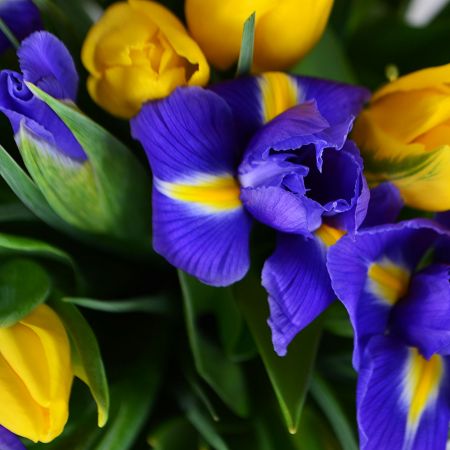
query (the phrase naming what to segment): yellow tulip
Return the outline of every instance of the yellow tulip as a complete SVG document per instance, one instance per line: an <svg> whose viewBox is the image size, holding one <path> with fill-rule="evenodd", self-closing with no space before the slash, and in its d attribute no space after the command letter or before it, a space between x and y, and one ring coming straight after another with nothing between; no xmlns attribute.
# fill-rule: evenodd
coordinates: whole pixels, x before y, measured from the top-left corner
<svg viewBox="0 0 450 450"><path fill-rule="evenodd" d="M238 59L240 48L244 21L255 11L256 15L254 55L254 65L253 70L257 72L275 70L282 70L292 66L310 51L320 38L326 25L334 0L189 0L185 1L185 10L189 29L211 63L218 68L224 70L230 68Z"/></svg>
<svg viewBox="0 0 450 450"><path fill-rule="evenodd" d="M124 118L129 118L138 113L143 103L147 101L162 98L169 95L177 86L206 85L209 79L209 66L202 52L194 40L190 37L182 24L169 10L155 2L144 0L131 0L112 4L100 19L89 31L82 49L82 62L90 74L87 85L90 95L99 105L112 114Z"/></svg>
<svg viewBox="0 0 450 450"><path fill-rule="evenodd" d="M369 106L361 115L356 123L353 138L359 146L365 160L366 175L370 184L375 185L383 181L390 181L398 187L406 204L415 208L431 211L444 211L450 209L450 64L440 67L430 68L413 73L395 80L376 92Z"/></svg>
<svg viewBox="0 0 450 450"><path fill-rule="evenodd" d="M68 418L68 403L73 377L71 362L71 352L68 337L61 321L54 311L46 305L40 305L27 316L12 326L0 328L0 423L15 434L25 437L35 442L49 442L61 433Z"/></svg>

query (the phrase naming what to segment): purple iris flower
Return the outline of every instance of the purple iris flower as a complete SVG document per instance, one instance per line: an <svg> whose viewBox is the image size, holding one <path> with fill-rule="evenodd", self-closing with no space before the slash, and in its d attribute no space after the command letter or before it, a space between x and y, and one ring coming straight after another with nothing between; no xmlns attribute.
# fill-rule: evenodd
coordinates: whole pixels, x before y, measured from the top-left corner
<svg viewBox="0 0 450 450"><path fill-rule="evenodd" d="M0 446L1 450L26 450L25 446L21 442L17 436L2 426L0 424Z"/></svg>
<svg viewBox="0 0 450 450"><path fill-rule="evenodd" d="M241 79L214 86L211 90L188 88L179 89L168 98L147 104L131 122L132 135L141 142L147 154L154 175L153 200L153 241L155 250L175 266L213 286L227 286L243 278L249 267L249 234L254 218L278 231L278 243L274 254L266 261L261 280L268 293L271 312L269 323L272 329L275 350L282 356L295 335L312 321L333 301L334 297L325 263L327 248L346 232L354 233L362 222L366 213L369 195L363 173L363 164L356 147L347 137L356 116L369 96L365 89L337 83L277 73Z"/></svg>
<svg viewBox="0 0 450 450"><path fill-rule="evenodd" d="M0 3L0 17L19 42L33 32L42 29L42 23L39 10L35 4L30 0L2 0ZM11 43L4 33L0 31L0 53L11 47Z"/></svg>
<svg viewBox="0 0 450 450"><path fill-rule="evenodd" d="M378 226L360 231L354 239L345 236L328 252L328 267L334 290L347 309L355 332L354 367L358 371L357 408L361 450L445 450L450 416L450 264L430 259L433 250L443 239L450 243L450 231L436 223L425 219L417 219L393 225Z"/></svg>
<svg viewBox="0 0 450 450"><path fill-rule="evenodd" d="M75 101L78 82L78 75L72 57L62 42L48 32L35 32L23 41L18 51L19 64L22 74L7 69L0 72L0 109L9 119L17 140L21 131L25 132L35 140L41 141L49 148L75 159L82 160L86 159L85 153L68 128L50 108L33 94L27 86L26 82L32 83L55 98L70 102Z"/></svg>

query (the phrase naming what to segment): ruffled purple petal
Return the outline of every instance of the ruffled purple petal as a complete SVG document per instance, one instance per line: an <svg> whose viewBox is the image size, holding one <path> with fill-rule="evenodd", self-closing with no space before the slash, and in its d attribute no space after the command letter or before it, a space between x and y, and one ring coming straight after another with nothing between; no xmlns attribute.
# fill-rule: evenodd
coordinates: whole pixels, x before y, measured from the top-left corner
<svg viewBox="0 0 450 450"><path fill-rule="evenodd" d="M318 239L286 234L279 234L276 249L273 255L269 257L264 266L262 274L262 283L269 295L270 317L268 322L272 330L272 338L275 351L281 356L285 355L289 344L295 336L325 310L335 298L326 267L326 248Z"/></svg>
<svg viewBox="0 0 450 450"><path fill-rule="evenodd" d="M16 37L19 42L33 32L42 29L42 23L39 10L35 4L30 0L2 0L0 3L0 17L6 24L15 37ZM11 44L7 37L0 31L0 53L11 47Z"/></svg>
<svg viewBox="0 0 450 450"><path fill-rule="evenodd" d="M446 234L445 230L434 222L426 219L417 219L393 225L388 225L362 230L355 237L346 236L339 240L337 244L329 249L327 261L328 269L334 291L347 309L355 332L354 366L358 368L361 354L371 336L378 334L383 334L388 327L388 321L393 305L380 296L373 288L368 276L369 267L374 263L389 262L412 273L425 253L435 244L439 237Z"/></svg>
<svg viewBox="0 0 450 450"><path fill-rule="evenodd" d="M25 446L21 442L17 436L2 426L0 424L0 446L1 450L26 450Z"/></svg>
<svg viewBox="0 0 450 450"><path fill-rule="evenodd" d="M146 104L138 115L131 120L132 135L144 145L154 176L153 199L153 228L155 249L172 264L198 278L205 283L217 286L228 285L242 278L249 267L249 234L252 221L239 200L239 187L233 177L238 156L233 118L229 107L223 99L212 92L199 88L177 89L171 96L163 100Z"/></svg>
<svg viewBox="0 0 450 450"><path fill-rule="evenodd" d="M359 113L364 105L370 99L370 92L362 87L307 77L294 76L286 74L278 74L286 78L285 82L294 86L297 92L296 99L298 104L315 101L322 116L333 126L351 122ZM233 114L242 136L249 138L265 123L264 110L264 97L263 92L272 88L265 81L265 74L257 77L245 77L213 85L209 88L225 99L233 110ZM272 95L278 95L274 85Z"/></svg>
<svg viewBox="0 0 450 450"><path fill-rule="evenodd" d="M426 380L420 378L424 375L417 371L417 366L425 362L415 349L409 348L393 338L379 336L371 339L364 354L358 380L357 400L358 400L357 410L361 450L378 450L382 449L397 450L445 450L450 415L448 404L448 363L443 357L433 363L442 367L444 373Z"/></svg>
<svg viewBox="0 0 450 450"><path fill-rule="evenodd" d="M71 132L56 114L43 102L33 95L24 82L23 76L15 72L7 70L0 71L0 111L4 113L9 119L14 132L17 135L22 124L30 130L36 135L43 139L52 146L73 159L82 160L86 160L86 154Z"/></svg>
<svg viewBox="0 0 450 450"><path fill-rule="evenodd" d="M361 227L371 227L384 224L395 223L404 204L399 191L397 187L391 183L385 182L370 190L370 199L366 217Z"/></svg>
<svg viewBox="0 0 450 450"><path fill-rule="evenodd" d="M68 50L60 40L50 33L43 31L34 33L23 41L18 51L19 63L25 81L31 82L47 93L56 98L75 101L78 84L78 76L73 59Z"/></svg>
<svg viewBox="0 0 450 450"><path fill-rule="evenodd" d="M442 265L433 265L413 276L407 296L400 300L393 310L390 325L392 332L400 336L408 345L418 347L427 359L436 353L447 355L450 353L450 266Z"/></svg>

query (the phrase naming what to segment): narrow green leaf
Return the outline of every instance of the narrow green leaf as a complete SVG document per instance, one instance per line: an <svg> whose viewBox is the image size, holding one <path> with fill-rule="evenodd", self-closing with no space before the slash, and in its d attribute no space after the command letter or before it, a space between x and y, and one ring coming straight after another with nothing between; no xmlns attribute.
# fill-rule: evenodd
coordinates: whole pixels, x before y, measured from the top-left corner
<svg viewBox="0 0 450 450"><path fill-rule="evenodd" d="M141 312L155 314L171 314L174 310L171 300L168 296L160 295L161 296L148 297L132 298L124 300L114 300L110 301L93 299L89 298L67 297L63 298L62 301L86 308L111 313L124 313Z"/></svg>
<svg viewBox="0 0 450 450"><path fill-rule="evenodd" d="M230 450L228 446L217 431L216 431L213 423L207 415L202 411L197 403L191 398L184 398L183 405L187 418L202 436L204 440L216 450Z"/></svg>
<svg viewBox="0 0 450 450"><path fill-rule="evenodd" d="M70 233L71 231L67 224L58 217L51 208L42 194L35 184L13 159L4 148L0 144L0 174L12 190L23 203L37 216L42 220L57 229Z"/></svg>
<svg viewBox="0 0 450 450"><path fill-rule="evenodd" d="M10 42L13 47L17 50L20 46L19 42L11 30L8 26L3 19L0 18L0 30L7 38Z"/></svg>
<svg viewBox="0 0 450 450"><path fill-rule="evenodd" d="M358 450L358 446L355 438L354 433L345 416L345 414L337 401L332 391L321 377L315 374L311 385L311 392L314 398L328 419L332 427L342 446L343 450Z"/></svg>
<svg viewBox="0 0 450 450"><path fill-rule="evenodd" d="M165 422L152 432L148 438L148 442L154 450L199 450L198 443L198 436L193 426L183 417L178 417Z"/></svg>
<svg viewBox="0 0 450 450"><path fill-rule="evenodd" d="M231 290L227 288L214 288L203 284L179 270L179 277L183 293L186 324L191 348L197 372L235 413L241 416L247 416L249 409L246 387L243 372L240 366L229 359L222 348L202 334L198 327L198 322L202 315L214 313L215 303L233 301Z"/></svg>
<svg viewBox="0 0 450 450"><path fill-rule="evenodd" d="M98 424L101 428L107 423L109 411L109 390L104 367L97 340L91 328L84 318L75 306L61 301L53 301L52 306L61 318L64 324L72 343L77 376L87 384L97 404L98 412Z"/></svg>
<svg viewBox="0 0 450 450"><path fill-rule="evenodd" d="M256 13L254 11L246 20L243 26L243 32L240 51L236 75L239 76L244 75L250 73L253 64L254 48L255 22Z"/></svg>
<svg viewBox="0 0 450 450"><path fill-rule="evenodd" d="M39 305L46 301L51 291L51 280L46 271L38 264L31 260L23 258L16 258L0 264L0 327L4 327L12 325L27 315Z"/></svg>
<svg viewBox="0 0 450 450"><path fill-rule="evenodd" d="M142 241L150 247L150 181L143 167L128 148L106 130L79 111L73 107L55 99L34 85L27 83L31 91L51 108L69 128L86 153L93 170L92 175L95 182L96 194L102 204L102 210L108 212L110 232L116 236L137 241Z"/></svg>
<svg viewBox="0 0 450 450"><path fill-rule="evenodd" d="M310 382L322 329L321 319L317 320L300 333L290 345L287 356L281 358L276 355L272 344L270 330L267 324L269 313L267 302L267 294L261 286L259 278L250 274L241 282L235 285L236 297L250 328L279 403L288 428L291 433L295 433L297 429L301 415L303 406Z"/></svg>
<svg viewBox="0 0 450 450"><path fill-rule="evenodd" d="M36 216L27 208L23 204L19 202L12 202L8 203L0 204L0 222L27 222L34 221L38 220Z"/></svg>

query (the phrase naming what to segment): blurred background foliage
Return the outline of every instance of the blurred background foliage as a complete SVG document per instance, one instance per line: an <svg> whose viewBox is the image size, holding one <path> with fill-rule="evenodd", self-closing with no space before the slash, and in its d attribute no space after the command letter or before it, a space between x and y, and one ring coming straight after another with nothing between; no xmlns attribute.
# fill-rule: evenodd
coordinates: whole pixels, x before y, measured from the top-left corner
<svg viewBox="0 0 450 450"><path fill-rule="evenodd" d="M63 435L49 445L29 444L29 449L74 450L126 450L131 449L182 450L356 450L355 389L356 376L351 367L352 331L343 308L337 302L319 319L295 339L286 358L278 358L273 351L266 321L268 314L266 295L259 285L258 278L264 258L272 251L274 237L270 231L258 228L253 235L252 273L242 282L231 288L212 289L175 270L153 253L136 253L95 247L68 237L42 223L15 197L4 182L0 182L0 236L21 236L48 243L71 256L58 257L50 250L31 251L20 239L14 251L0 249L0 282L6 264L17 263L18 256L32 265L35 272L26 274L30 283L44 283L39 267L52 278L57 298L78 305L97 336L105 364L111 391L110 420L104 429L97 429L95 405L83 383L76 381L73 391L70 420ZM293 68L291 72L364 84L374 90L386 81L388 68L402 74L424 67L449 63L447 44L450 40L450 6L445 7L426 27L414 27L406 23L405 16L409 2L401 0L336 0L329 26L321 42L306 59ZM128 123L109 116L94 104L84 88L86 75L79 60L80 48L87 30L110 0L34 0L43 13L46 26L66 43L74 56L81 76L78 104L93 119L102 124L131 148L146 167L143 152L130 136ZM18 156L8 122L2 116L0 123L2 143L14 157ZM183 18L183 0L165 0L165 4ZM15 68L18 64L11 50L1 60L1 67ZM16 290L23 288L11 278L7 278Z"/></svg>

